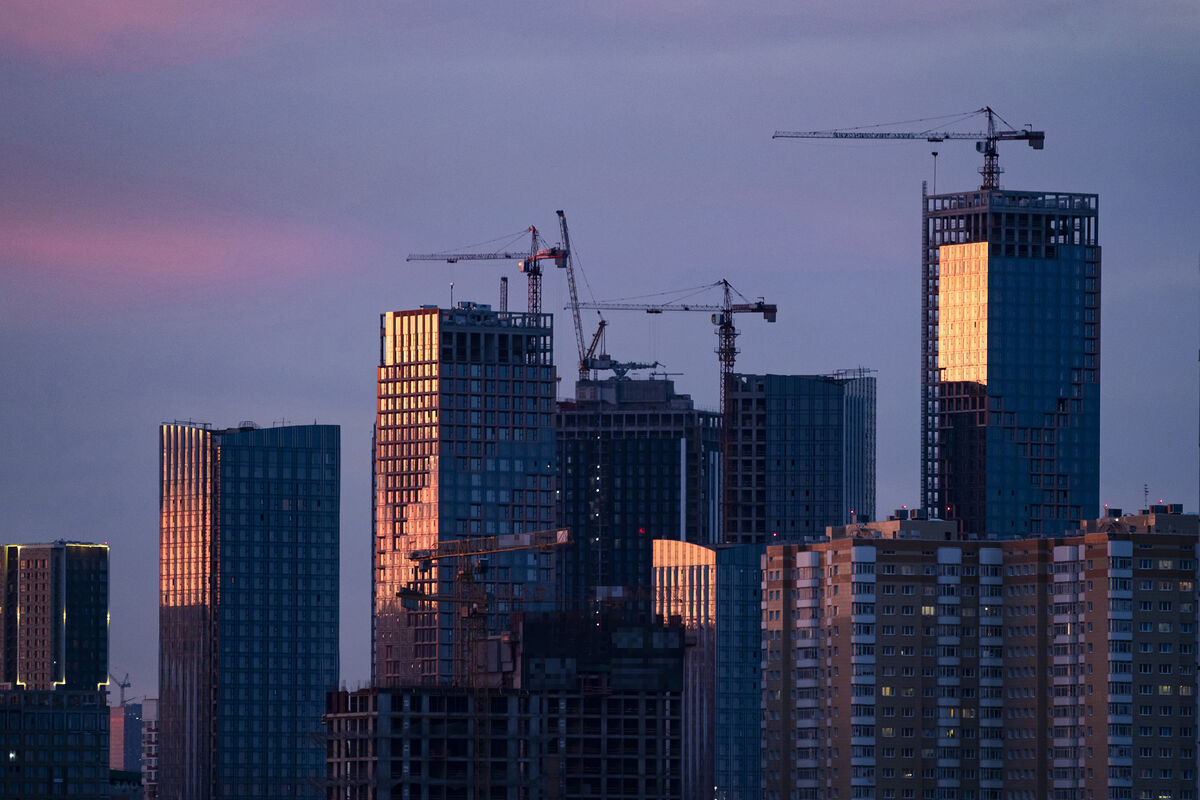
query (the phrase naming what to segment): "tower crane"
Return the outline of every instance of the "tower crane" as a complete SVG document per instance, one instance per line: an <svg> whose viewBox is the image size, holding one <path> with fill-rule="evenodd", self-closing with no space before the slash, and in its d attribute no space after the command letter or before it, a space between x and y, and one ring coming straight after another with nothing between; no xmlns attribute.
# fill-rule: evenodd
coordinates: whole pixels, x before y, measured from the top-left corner
<svg viewBox="0 0 1200 800"><path fill-rule="evenodd" d="M772 323L776 321L777 305L767 303L760 297L751 302L734 289L728 280L723 279L704 288L722 287L723 299L721 305L678 302L658 304L646 304L606 301L578 303L579 308L601 310L638 310L653 314L659 314L670 311L712 312L712 323L717 327L718 344L716 351L720 367L720 407L723 413L729 412L726 407L728 386L734 371L737 352L736 338L739 334L733 323L733 315L740 313L761 313L766 321ZM745 302L735 303L732 298L735 294Z"/></svg>
<svg viewBox="0 0 1200 800"><path fill-rule="evenodd" d="M1038 150L1044 149L1045 132L1032 130L1030 126L1020 129L1014 129L988 106L974 111L956 116L955 122L981 115L986 115L986 132L961 132L945 130L937 131L932 129L916 132L873 131L867 129L882 127L878 125L818 131L777 131L773 134L772 139L786 138L807 139L817 138L843 139L924 140L930 142L941 142L947 140L976 140L976 148L984 157L984 165L978 170L982 178L981 190L994 190L999 188L999 176L1003 171L998 162L997 141L1026 141L1031 148ZM997 119L1008 128L998 129L996 123ZM927 118L913 122L920 122L947 118Z"/></svg>
<svg viewBox="0 0 1200 800"><path fill-rule="evenodd" d="M564 267L567 256L566 250L556 246L547 246L536 227L532 225L520 233L529 233L531 237L528 252L503 251L417 254L409 254L405 261L444 261L448 263L455 263L459 261L495 260L517 260L519 271L526 274L528 281L528 291L527 310L531 313L541 313L542 301L541 276L542 278L542 261L550 261L560 268Z"/></svg>
<svg viewBox="0 0 1200 800"><path fill-rule="evenodd" d="M658 361L648 363L615 361L606 352L604 332L607 326L607 321L601 318L596 331L589 346L580 360L580 374L581 380L587 379L590 372L612 371L618 379L623 379L629 371L640 369L651 369L662 365Z"/></svg>
<svg viewBox="0 0 1200 800"><path fill-rule="evenodd" d="M123 679L117 679L116 676L110 673L109 677L119 688L119 705L123 707L126 703L125 694L125 690L131 686L129 673L126 673Z"/></svg>

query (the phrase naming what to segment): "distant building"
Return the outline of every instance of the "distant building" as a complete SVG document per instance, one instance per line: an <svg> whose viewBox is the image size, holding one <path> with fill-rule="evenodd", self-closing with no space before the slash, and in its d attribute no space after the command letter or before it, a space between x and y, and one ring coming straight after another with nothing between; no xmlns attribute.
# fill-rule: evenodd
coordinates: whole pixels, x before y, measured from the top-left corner
<svg viewBox="0 0 1200 800"><path fill-rule="evenodd" d="M761 701L761 602L760 598L762 545L696 545L684 542L658 540L654 542L654 589L656 613L665 618L677 619L684 625L687 646L684 657L683 730L683 789L685 797L711 796L720 800L758 800L762 797L760 757Z"/></svg>
<svg viewBox="0 0 1200 800"><path fill-rule="evenodd" d="M1115 512L1066 537L996 541L959 535L957 522L914 519L842 527L825 543L769 546L763 559L763 775L765 798L884 798L916 796L986 800L1039 800L1043 798L1164 798L1196 800L1197 517L1165 505L1130 517Z"/></svg>
<svg viewBox="0 0 1200 800"><path fill-rule="evenodd" d="M259 429L251 423L221 431L187 422L160 427L160 608L159 791L162 797L196 800L236 797L309 797L319 794L312 781L322 774L324 757L317 735L326 692L338 683L340 430L336 425L307 425Z"/></svg>
<svg viewBox="0 0 1200 800"><path fill-rule="evenodd" d="M775 543L813 541L823 538L826 527L874 518L876 470L876 379L865 370L852 370L831 375L733 375L729 396L731 415L728 442L727 543Z"/></svg>
<svg viewBox="0 0 1200 800"><path fill-rule="evenodd" d="M577 611L615 602L649 612L653 540L673 539L698 543L715 543L718 535L720 414L696 410L689 396L677 394L669 380L589 380L576 383L576 399L558 404L559 524L571 530L574 543L562 556L564 600Z"/></svg>
<svg viewBox="0 0 1200 800"><path fill-rule="evenodd" d="M431 685L330 692L324 719L328 740L326 800L382 800L486 797L498 800L682 800L681 710L683 634L679 628L636 625L562 617L542 619L527 631L522 686L503 690Z"/></svg>
<svg viewBox="0 0 1200 800"><path fill-rule="evenodd" d="M1093 194L1031 192L994 189L922 197L921 501L927 516L961 521L963 529L996 538L1067 534L1098 513L1099 500L1101 256L1098 241L1098 197Z"/></svg>
<svg viewBox="0 0 1200 800"><path fill-rule="evenodd" d="M0 639L3 643L0 681L11 686L36 690L68 689L97 691L108 684L108 545L61 541L46 544L6 545L0 548L0 584L4 593L0 606Z"/></svg>
<svg viewBox="0 0 1200 800"><path fill-rule="evenodd" d="M140 772L142 751L142 704L130 702L122 706L113 706L109 708L109 721L110 769L118 771Z"/></svg>
<svg viewBox="0 0 1200 800"><path fill-rule="evenodd" d="M553 413L555 386L552 315L494 311L488 306L463 301L454 310L432 307L381 314L380 360L377 372L378 403L374 437L373 656L373 683L383 686L450 681L455 671L454 642L455 618L462 611L449 602L434 599L406 609L397 597L402 590L438 597L452 594L453 567L429 567L411 559L411 554L450 540L534 532L554 528L555 456ZM550 554L523 551L489 558L485 587L491 598L486 629L496 635L513 628L515 615L552 604L557 595Z"/></svg>
<svg viewBox="0 0 1200 800"><path fill-rule="evenodd" d="M158 699L145 699L142 704L141 778L144 800L155 800L159 797L158 788L159 732Z"/></svg>

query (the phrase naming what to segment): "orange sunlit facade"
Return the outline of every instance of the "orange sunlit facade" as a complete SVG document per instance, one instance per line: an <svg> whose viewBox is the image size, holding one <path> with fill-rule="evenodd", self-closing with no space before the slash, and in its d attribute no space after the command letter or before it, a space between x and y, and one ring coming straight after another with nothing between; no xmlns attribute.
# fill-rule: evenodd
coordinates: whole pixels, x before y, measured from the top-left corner
<svg viewBox="0 0 1200 800"><path fill-rule="evenodd" d="M943 381L969 381L987 384L988 308L988 264L987 243L977 243L942 246L940 254L941 272L939 302L940 325L938 339L938 363Z"/></svg>

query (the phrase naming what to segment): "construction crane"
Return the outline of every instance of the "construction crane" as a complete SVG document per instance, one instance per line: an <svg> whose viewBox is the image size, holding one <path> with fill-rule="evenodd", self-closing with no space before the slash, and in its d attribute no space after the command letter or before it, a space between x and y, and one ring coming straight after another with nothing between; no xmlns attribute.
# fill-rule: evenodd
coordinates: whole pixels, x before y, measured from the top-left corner
<svg viewBox="0 0 1200 800"><path fill-rule="evenodd" d="M601 310L635 310L653 314L659 314L670 311L712 312L712 322L716 327L718 342L716 350L720 367L720 407L723 413L727 413L727 391L734 369L737 352L736 338L739 334L733 323L733 315L740 313L761 313L766 321L772 323L776 321L777 305L767 303L761 297L751 302L734 289L728 280L723 279L703 288L721 287L724 299L720 305L677 302L658 304L646 304L606 301L578 303L579 308ZM735 294L745 302L732 302Z"/></svg>
<svg viewBox="0 0 1200 800"><path fill-rule="evenodd" d="M126 703L125 694L125 690L131 686L129 673L126 673L123 679L117 679L116 676L110 673L109 677L119 688L119 705L123 707Z"/></svg>
<svg viewBox="0 0 1200 800"><path fill-rule="evenodd" d="M580 380L585 380L594 373L602 371L612 371L618 379L623 379L629 371L640 369L651 369L662 365L657 361L648 363L636 362L622 362L613 360L606 352L604 332L607 326L607 321L601 318L599 324L590 344L580 360Z"/></svg>
<svg viewBox="0 0 1200 800"><path fill-rule="evenodd" d="M1014 129L988 106L980 109L955 116L955 122L981 115L987 115L986 132L961 132L945 130L936 131L931 129L917 132L897 132L868 130L885 126L877 125L819 131L776 131L771 138L826 139L924 140L930 142L941 142L947 140L976 140L976 150L984 155L984 165L978 170L982 178L981 190L994 190L999 188L999 176L1003 171L998 162L997 141L1026 141L1031 148L1038 150L1044 149L1045 132L1032 130L1030 125L1020 129ZM912 120L918 122L949 119L942 117ZM997 119L1008 128L998 129L996 123Z"/></svg>
<svg viewBox="0 0 1200 800"><path fill-rule="evenodd" d="M487 797L490 784L489 744L490 728L490 711L488 699L487 658L481 647L486 640L489 601L483 581L488 567L479 559L491 555L531 550L546 551L572 543L568 529L550 529L502 536L474 537L439 542L435 548L411 551L409 558L417 564L416 570L428 571L444 563L455 571L451 594L426 593L411 585L397 593L404 607L414 611L423 603L446 603L456 605L453 648L454 658L454 685L471 688L472 700L474 747L472 756L475 798Z"/></svg>
<svg viewBox="0 0 1200 800"><path fill-rule="evenodd" d="M517 260L519 271L526 274L528 281L528 291L527 310L531 313L541 313L542 303L542 295L541 282L543 261L552 261L560 268L565 266L566 252L561 248L547 246L534 225L517 234L526 233L530 234L530 244L527 252L518 252L505 250L489 252L449 252L426 254L409 254L405 261L444 261L448 263L455 263L459 261L478 261Z"/></svg>

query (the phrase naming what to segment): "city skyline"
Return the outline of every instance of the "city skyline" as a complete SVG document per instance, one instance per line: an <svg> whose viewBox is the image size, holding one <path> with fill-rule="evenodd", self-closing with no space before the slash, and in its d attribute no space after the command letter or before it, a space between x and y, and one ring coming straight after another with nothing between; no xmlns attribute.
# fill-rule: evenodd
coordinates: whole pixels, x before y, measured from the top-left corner
<svg viewBox="0 0 1200 800"><path fill-rule="evenodd" d="M373 3L355 12L245 10L228 3L201 13L179 3L140 13L130 4L70 15L69 25L32 5L0 25L0 89L9 100L0 163L9 177L0 259L1 489L12 541L90 540L112 544L111 670L132 675L131 697L156 694L157 644L149 635L157 571L154 427L188 416L225 426L245 418L340 424L344 433L342 675L352 684L369 676L369 595L362 589L370 547L369 452L377 313L451 299L495 303L499 276L509 275L511 307L523 311L524 281L511 264L403 265L403 255L482 241L533 224L552 230L555 207L572 212L572 241L597 299L729 280L745 294L779 304L778 325L740 324L740 373L815 373L859 365L878 369L878 510L918 503L919 253L915 221L921 181L933 182L931 146L770 142L771 130L869 124L992 105L1014 123L1046 130L1046 151L1000 145L1003 187L1097 193L1104 208L1105 269L1100 501L1130 509L1160 498L1196 509L1196 268L1193 138L1200 111L1183 99L1200 89L1197 10L1183 2L1127 11L1014 4L987 14L930 3L857 21L864 7L725 11L714 3L692 13L667 5L578 11L539 5L519 16L453 5L412 17ZM701 408L716 408L715 337L706 317L657 318L609 313L608 349L616 359L662 361ZM939 144L937 192L976 187L977 157L969 143ZM560 333L555 352L561 397L570 395L574 344ZM567 282L548 273L544 305L561 320Z"/></svg>

